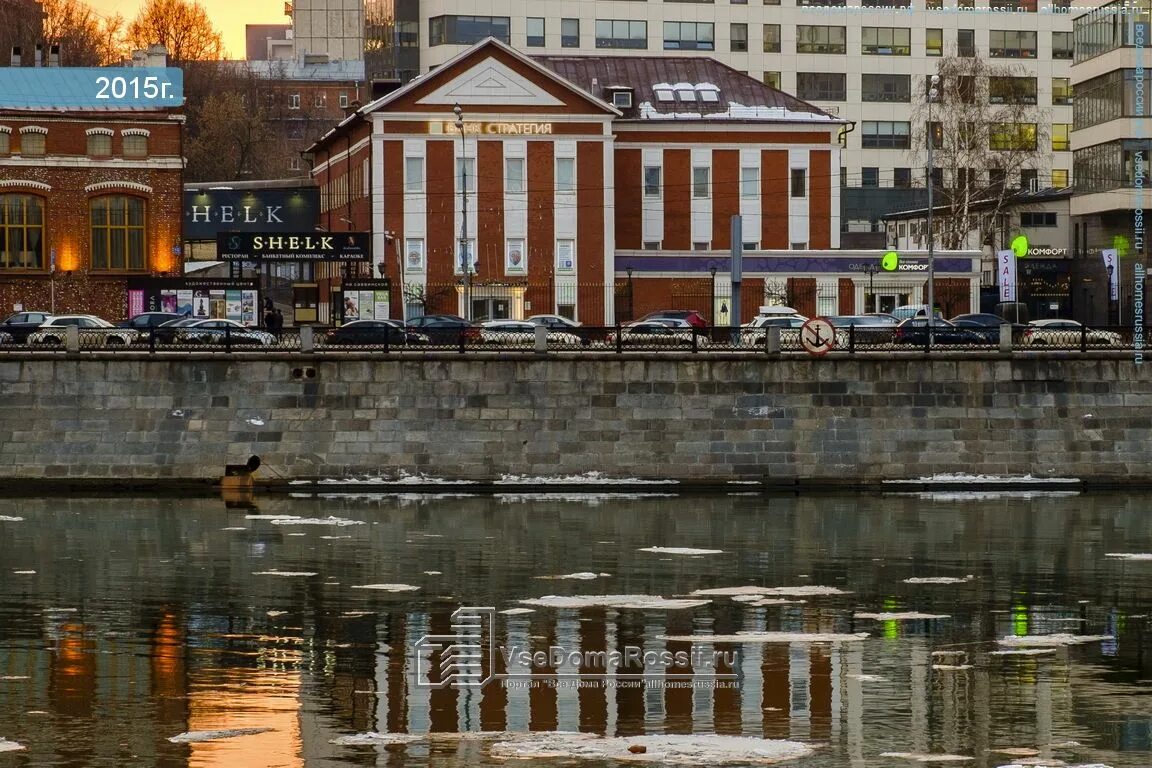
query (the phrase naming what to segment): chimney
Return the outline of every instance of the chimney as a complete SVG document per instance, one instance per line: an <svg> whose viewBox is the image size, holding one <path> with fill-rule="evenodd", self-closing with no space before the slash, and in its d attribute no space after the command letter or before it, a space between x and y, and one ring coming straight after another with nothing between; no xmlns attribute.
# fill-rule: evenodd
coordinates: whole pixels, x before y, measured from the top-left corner
<svg viewBox="0 0 1152 768"><path fill-rule="evenodd" d="M55 67L60 67L60 44L51 44L49 51L49 55L48 66Z"/></svg>
<svg viewBox="0 0 1152 768"><path fill-rule="evenodd" d="M43 64L43 45L39 43L35 44L34 65L36 67L41 67Z"/></svg>
<svg viewBox="0 0 1152 768"><path fill-rule="evenodd" d="M22 66L22 50L20 46L13 46L11 49L10 65L14 67Z"/></svg>
<svg viewBox="0 0 1152 768"><path fill-rule="evenodd" d="M146 67L163 68L167 67L167 51L166 47L160 44L154 44L149 46L146 52Z"/></svg>

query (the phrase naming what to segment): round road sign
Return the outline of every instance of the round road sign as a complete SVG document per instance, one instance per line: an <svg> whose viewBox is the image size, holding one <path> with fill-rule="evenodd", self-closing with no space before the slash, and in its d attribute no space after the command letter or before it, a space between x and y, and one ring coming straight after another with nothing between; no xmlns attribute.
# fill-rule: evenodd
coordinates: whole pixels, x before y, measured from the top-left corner
<svg viewBox="0 0 1152 768"><path fill-rule="evenodd" d="M827 320L821 317L810 319L804 323L800 330L800 341L805 350L815 356L822 356L835 347L836 335L834 326Z"/></svg>

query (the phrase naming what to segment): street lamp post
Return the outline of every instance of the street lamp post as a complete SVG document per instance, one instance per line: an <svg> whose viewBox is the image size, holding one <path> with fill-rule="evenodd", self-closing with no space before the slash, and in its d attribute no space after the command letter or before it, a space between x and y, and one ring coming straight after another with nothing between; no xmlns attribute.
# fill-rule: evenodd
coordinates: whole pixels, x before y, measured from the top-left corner
<svg viewBox="0 0 1152 768"><path fill-rule="evenodd" d="M710 301L709 316L713 325L716 326L715 309L715 301L716 297L715 290L715 283L717 271L717 267L714 265L710 267L711 282L710 293Z"/></svg>
<svg viewBox="0 0 1152 768"><path fill-rule="evenodd" d="M455 124L461 134L461 175L462 215L460 241L460 261L465 281L465 297L464 318L470 322L472 318L471 298L472 268L468 245L468 183L466 157L466 148L465 125L463 119L463 111L458 103L452 108L456 117Z"/></svg>
<svg viewBox="0 0 1152 768"><path fill-rule="evenodd" d="M865 303L865 312L877 312L874 289L874 275L878 272L879 268L876 264L868 264L865 269L869 277L869 288ZM871 300L871 309L869 309L869 297Z"/></svg>
<svg viewBox="0 0 1152 768"><path fill-rule="evenodd" d="M939 76L935 74L931 76L931 86L928 93L927 109L928 121L927 164L927 213L928 257L927 318L928 341L930 347L934 342L934 258L933 199L934 172L933 157L934 135L932 119L932 103L936 100L938 92Z"/></svg>
<svg viewBox="0 0 1152 768"><path fill-rule="evenodd" d="M633 283L632 279L633 275L633 267L629 265L626 270L628 281L627 285L628 291L628 318L630 321L634 319L633 288Z"/></svg>

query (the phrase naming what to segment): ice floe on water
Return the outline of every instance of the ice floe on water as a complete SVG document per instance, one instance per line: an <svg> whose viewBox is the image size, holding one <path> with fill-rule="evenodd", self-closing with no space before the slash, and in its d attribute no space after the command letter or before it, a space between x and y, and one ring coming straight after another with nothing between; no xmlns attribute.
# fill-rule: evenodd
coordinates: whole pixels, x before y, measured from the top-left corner
<svg viewBox="0 0 1152 768"><path fill-rule="evenodd" d="M625 500L660 498L673 498L677 494L667 493L629 492L599 493L576 493L568 491L541 491L533 493L496 493L492 497L503 503L525 503L543 501L559 501L583 504L590 506L599 506L604 503Z"/></svg>
<svg viewBox="0 0 1152 768"><path fill-rule="evenodd" d="M1152 553L1108 553L1104 556L1108 558L1128 560L1152 561Z"/></svg>
<svg viewBox="0 0 1152 768"><path fill-rule="evenodd" d="M312 518L292 517L276 518L271 521L273 525L329 525L342 527L356 525L364 525L365 521L354 520L332 516L325 518Z"/></svg>
<svg viewBox="0 0 1152 768"><path fill-rule="evenodd" d="M279 610L270 610L266 612L267 616L274 618L289 614L288 612Z"/></svg>
<svg viewBox="0 0 1152 768"><path fill-rule="evenodd" d="M655 546L640 549L637 551L662 554L689 555L700 555L721 554L724 550L710 549L703 549L680 547L661 547Z"/></svg>
<svg viewBox="0 0 1152 768"><path fill-rule="evenodd" d="M851 594L836 587L813 585L799 585L801 586L777 587L766 587L752 586L730 587L696 590L689 594L693 596L759 596L766 597L771 596L800 597Z"/></svg>
<svg viewBox="0 0 1152 768"><path fill-rule="evenodd" d="M963 577L951 577L947 576L931 577L911 577L903 580L903 583L914 584L954 584L970 582L976 578L972 575L967 575Z"/></svg>
<svg viewBox="0 0 1152 768"><path fill-rule="evenodd" d="M521 604L543 607L575 609L593 607L607 607L620 609L655 610L673 610L694 608L709 604L711 600L691 599L667 599L661 596L639 595L583 595L567 596L547 595L539 598L519 600Z"/></svg>
<svg viewBox="0 0 1152 768"><path fill-rule="evenodd" d="M283 514L279 515L269 514L253 514L245 516L245 519L254 520L270 520L272 521L286 519L297 519L301 517L298 515Z"/></svg>
<svg viewBox="0 0 1152 768"><path fill-rule="evenodd" d="M950 618L951 615L923 613L912 611L907 612L885 612L871 613L863 612L853 614L856 619L871 619L881 621L900 621L929 620Z"/></svg>
<svg viewBox="0 0 1152 768"><path fill-rule="evenodd" d="M922 763L952 763L970 761L974 760L974 757L968 756L944 754L911 753L899 752L886 752L879 755L882 757L892 757Z"/></svg>
<svg viewBox="0 0 1152 768"><path fill-rule="evenodd" d="M366 733L341 736L330 740L329 743L336 745L349 746L406 744L421 740L423 736L403 733L388 733L366 732Z"/></svg>
<svg viewBox="0 0 1152 768"><path fill-rule="evenodd" d="M1006 747L1002 748L991 748L988 752L999 755L1006 755L1016 757L1034 757L1040 754L1039 750L1031 747Z"/></svg>
<svg viewBox="0 0 1152 768"><path fill-rule="evenodd" d="M467 480L453 480L428 476L423 474L410 474L402 469L395 479L381 476L329 478L319 480L314 484L321 485L387 484L412 485L475 485L477 481Z"/></svg>
<svg viewBox="0 0 1152 768"><path fill-rule="evenodd" d="M168 741L174 743L193 743L217 740L269 732L275 729L267 727L254 727L252 728L242 728L185 732L169 738Z"/></svg>
<svg viewBox="0 0 1152 768"><path fill-rule="evenodd" d="M626 737L602 737L594 734L558 732L517 734L511 739L492 744L490 750L493 757L517 759L570 758L601 761L607 760L664 765L768 765L809 756L814 753L813 748L800 742L731 736L701 735L661 735Z"/></svg>
<svg viewBox="0 0 1152 768"><path fill-rule="evenodd" d="M999 645L1010 647L1030 648L1051 647L1059 647L1115 640L1114 636L1106 635L1075 635L1062 633L1047 635L1015 636L1006 636L997 641Z"/></svg>
<svg viewBox="0 0 1152 768"><path fill-rule="evenodd" d="M1003 490L999 491L932 491L918 492L911 494L891 494L903 496L914 496L923 500L938 501L954 501L958 502L977 501L982 502L986 501L1007 499L1030 500L1041 498L1075 497L1080 495L1080 491L1068 490L1056 491L1018 490L1014 491Z"/></svg>
<svg viewBox="0 0 1152 768"><path fill-rule="evenodd" d="M318 575L316 572L296 572L288 571L268 570L270 571L253 572L253 575L265 575L287 577L310 577Z"/></svg>
<svg viewBox="0 0 1152 768"><path fill-rule="evenodd" d="M661 635L656 638L660 640L703 643L820 643L856 642L866 639L871 636L865 632L848 634L832 633L818 633L759 631L749 631L723 635Z"/></svg>
<svg viewBox="0 0 1152 768"><path fill-rule="evenodd" d="M16 516L0 515L0 522L18 522L25 521L23 517Z"/></svg>
<svg viewBox="0 0 1152 768"><path fill-rule="evenodd" d="M497 485L520 484L541 485L555 484L560 485L582 484L601 485L675 485L680 482L676 480L644 480L637 478L620 478L608 477L597 471L590 471L581 475L559 476L533 476L506 474L493 483Z"/></svg>
<svg viewBox="0 0 1152 768"><path fill-rule="evenodd" d="M525 608L510 608L499 611L498 613L505 615L518 615L535 613L535 609Z"/></svg>
<svg viewBox="0 0 1152 768"><path fill-rule="evenodd" d="M608 577L612 574L601 572L577 572L568 574L544 576L537 576L533 578L543 580L593 580L602 577Z"/></svg>
<svg viewBox="0 0 1152 768"><path fill-rule="evenodd" d="M35 570L15 570L11 572L15 575L33 575L37 573Z"/></svg>
<svg viewBox="0 0 1152 768"><path fill-rule="evenodd" d="M396 583L384 583L380 584L355 585L350 588L357 589L366 589L383 591L396 593L403 592L418 591L421 587L412 585Z"/></svg>
<svg viewBox="0 0 1152 768"><path fill-rule="evenodd" d="M1035 656L1053 654L1058 650L1054 647L1047 647L1045 648L1016 648L1008 650L1002 650L990 651L988 655L997 656Z"/></svg>
<svg viewBox="0 0 1152 768"><path fill-rule="evenodd" d="M27 748L23 744L0 737L0 752L5 752L23 750Z"/></svg>
<svg viewBox="0 0 1152 768"><path fill-rule="evenodd" d="M887 678L878 675L870 674L848 674L847 677L853 679L863 682L882 682L887 680Z"/></svg>
<svg viewBox="0 0 1152 768"><path fill-rule="evenodd" d="M426 575L442 575L442 571L432 570L427 570L422 572Z"/></svg>
<svg viewBox="0 0 1152 768"><path fill-rule="evenodd" d="M979 474L957 473L939 473L934 475L907 480L901 479L883 481L888 484L929 483L956 483L989 484L1024 483L1030 484L1049 483L1057 484L1080 483L1080 479L1076 478L1037 476L1029 474L1018 476L1006 476Z"/></svg>
<svg viewBox="0 0 1152 768"><path fill-rule="evenodd" d="M30 676L26 675L5 675L0 677L0 681L8 681L25 680L30 679Z"/></svg>

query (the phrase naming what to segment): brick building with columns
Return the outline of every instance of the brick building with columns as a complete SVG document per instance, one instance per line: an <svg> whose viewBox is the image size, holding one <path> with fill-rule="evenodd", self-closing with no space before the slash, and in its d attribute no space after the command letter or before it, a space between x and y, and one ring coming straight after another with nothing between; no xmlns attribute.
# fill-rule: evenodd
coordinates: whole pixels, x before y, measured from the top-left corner
<svg viewBox="0 0 1152 768"><path fill-rule="evenodd" d="M840 140L849 123L708 58L679 56L527 56L490 37L400 89L358 109L309 149L321 192L321 210L373 235L373 264L318 265L321 302L337 322L341 281L378 274L391 280L393 317L449 312L473 319L560 313L589 325L606 325L648 309L679 307L701 309L713 321L723 321L733 217L740 214L745 265L741 296L745 315L770 300L776 278L786 279L793 295L811 295L838 309L856 301L860 272L828 252L839 248ZM955 266L972 273L974 267L961 259Z"/></svg>

